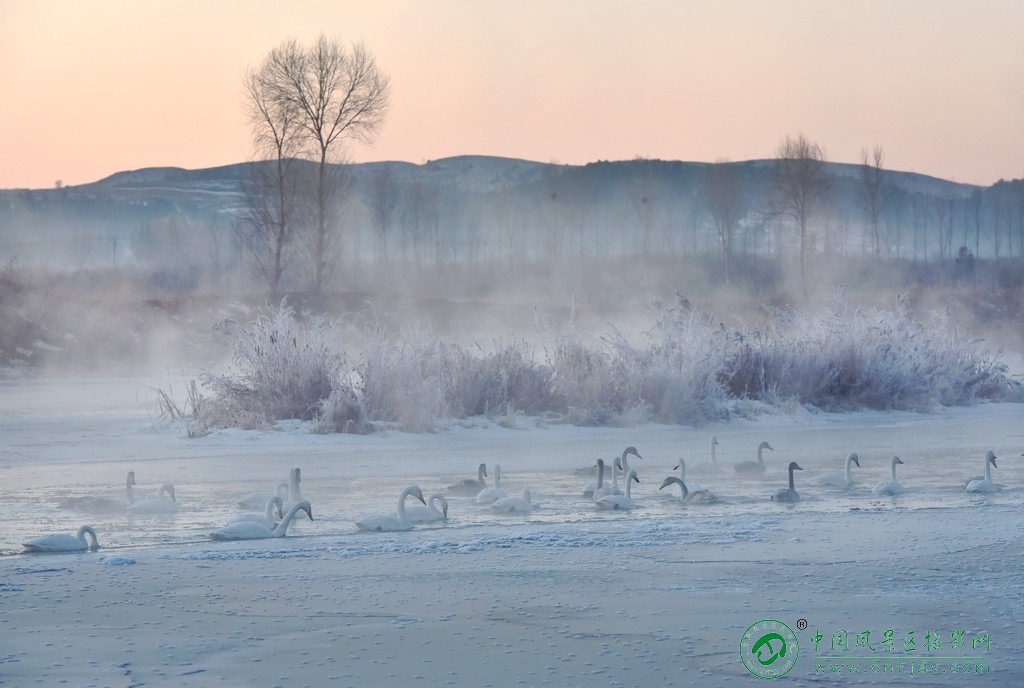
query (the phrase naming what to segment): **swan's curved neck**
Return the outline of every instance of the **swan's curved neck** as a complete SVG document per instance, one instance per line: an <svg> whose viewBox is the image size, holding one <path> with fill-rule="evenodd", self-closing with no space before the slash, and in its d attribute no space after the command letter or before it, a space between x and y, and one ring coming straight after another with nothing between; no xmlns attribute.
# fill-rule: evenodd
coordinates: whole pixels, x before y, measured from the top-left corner
<svg viewBox="0 0 1024 688"><path fill-rule="evenodd" d="M757 452L757 457L758 463L762 464L763 466L763 449L764 449L763 445L759 445Z"/></svg>
<svg viewBox="0 0 1024 688"><path fill-rule="evenodd" d="M597 463L598 471L598 475L596 484L598 489L603 488L604 466L603 460Z"/></svg>
<svg viewBox="0 0 1024 688"><path fill-rule="evenodd" d="M397 510L398 518L405 524L411 523L407 515L405 504L405 500L412 492L412 490L407 488L401 494L398 501ZM496 482L497 480L497 474L496 476Z"/></svg>
<svg viewBox="0 0 1024 688"><path fill-rule="evenodd" d="M283 537L286 533L288 527L295 516L303 507L303 503L296 503L291 507L282 520L273 531L274 537Z"/></svg>
<svg viewBox="0 0 1024 688"><path fill-rule="evenodd" d="M794 468L790 467L788 471L789 473L789 490L795 490L794 477ZM847 466L847 470L849 470L849 466Z"/></svg>
<svg viewBox="0 0 1024 688"><path fill-rule="evenodd" d="M892 481L896 481L896 470L897 462L896 460L892 460L891 465L891 477Z"/></svg>
<svg viewBox="0 0 1024 688"><path fill-rule="evenodd" d="M126 483L127 501L129 505L134 504L134 498L133 483L131 479L129 478Z"/></svg>
<svg viewBox="0 0 1024 688"><path fill-rule="evenodd" d="M275 505L279 510L283 505L282 500L278 495L269 500L265 509L265 517L268 521L272 521L274 517L274 511Z"/></svg>
<svg viewBox="0 0 1024 688"><path fill-rule="evenodd" d="M852 481L852 458L848 457L845 463L845 479L848 483Z"/></svg>
<svg viewBox="0 0 1024 688"><path fill-rule="evenodd" d="M78 529L77 535L78 539L90 549L98 549L98 539L94 530L89 526L83 526ZM89 541L87 541L86 535L88 535Z"/></svg>
<svg viewBox="0 0 1024 688"><path fill-rule="evenodd" d="M613 489L618 488L618 470L617 466L613 462L612 471L612 481ZM618 463L621 464L621 461Z"/></svg>
<svg viewBox="0 0 1024 688"><path fill-rule="evenodd" d="M631 488L633 480L631 476L627 474L626 478L626 482L625 493L626 498L631 500Z"/></svg>
<svg viewBox="0 0 1024 688"><path fill-rule="evenodd" d="M680 479L685 483L685 461L681 458L679 461L679 465Z"/></svg>
<svg viewBox="0 0 1024 688"><path fill-rule="evenodd" d="M289 474L289 482L288 489L289 501L296 502L302 500L300 483L301 479L300 469L294 467Z"/></svg>
<svg viewBox="0 0 1024 688"><path fill-rule="evenodd" d="M478 468L478 481L481 485L485 484L486 472L486 466L482 463Z"/></svg>
<svg viewBox="0 0 1024 688"><path fill-rule="evenodd" d="M986 455L984 472L984 476L986 480L991 481L991 462Z"/></svg>

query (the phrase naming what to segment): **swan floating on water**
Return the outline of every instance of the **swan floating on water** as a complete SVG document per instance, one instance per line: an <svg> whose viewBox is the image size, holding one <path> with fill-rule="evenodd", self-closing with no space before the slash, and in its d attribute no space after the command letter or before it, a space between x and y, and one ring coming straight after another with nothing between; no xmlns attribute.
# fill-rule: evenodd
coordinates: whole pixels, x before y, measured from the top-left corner
<svg viewBox="0 0 1024 688"><path fill-rule="evenodd" d="M603 459L597 459L596 463L597 473L597 479L585 487L582 494L586 498L592 499L597 491L604 488L603 481L605 464Z"/></svg>
<svg viewBox="0 0 1024 688"><path fill-rule="evenodd" d="M98 495L85 495L67 499L60 504L60 508L99 513L123 513L134 501L133 487L136 483L134 471L128 471L126 481L126 495L127 501L114 497Z"/></svg>
<svg viewBox="0 0 1024 688"><path fill-rule="evenodd" d="M627 456L632 455L639 459L643 458L638 452L635 446L628 446L622 453L618 459L617 467L621 470L624 477L628 475L628 473L631 468ZM615 471L615 467L613 465L613 472ZM628 483L628 478L626 478L626 479Z"/></svg>
<svg viewBox="0 0 1024 688"><path fill-rule="evenodd" d="M737 472L744 473L762 473L766 470L763 458L763 450L766 449L774 451L770 444L766 441L762 441L757 448L757 461L746 461L735 465L734 467Z"/></svg>
<svg viewBox="0 0 1024 688"><path fill-rule="evenodd" d="M687 485L687 494L683 499L696 502L710 502L717 501L717 497L709 490L698 483L692 481L687 484L686 477L686 467L685 460L680 458L678 463L674 468L680 471L679 479L681 483Z"/></svg>
<svg viewBox="0 0 1024 688"><path fill-rule="evenodd" d="M364 531L404 531L412 529L412 523L409 519L406 511L405 502L407 497L411 496L426 504L421 489L417 486L409 486L402 491L398 499L397 514L381 514L366 516L355 522L356 527Z"/></svg>
<svg viewBox="0 0 1024 688"><path fill-rule="evenodd" d="M599 509L612 510L631 510L636 506L631 496L631 486L634 481L639 483L639 479L635 470L631 468L626 477L626 489L624 495L606 495L595 500L595 504Z"/></svg>
<svg viewBox="0 0 1024 688"><path fill-rule="evenodd" d="M845 470L844 474L826 474L819 477L817 482L821 485L844 490L848 489L852 486L853 482L852 478L851 465L855 464L860 467L858 454L854 452L848 455L845 462Z"/></svg>
<svg viewBox="0 0 1024 688"><path fill-rule="evenodd" d="M494 485L491 487L487 487L479 491L475 498L475 502L479 504L490 504L498 500L508 496L500 486L501 474L501 469L500 464L495 464L493 472L494 476Z"/></svg>
<svg viewBox="0 0 1024 688"><path fill-rule="evenodd" d="M988 493L1000 490L1000 486L993 482L991 478L991 468L998 467L996 463L997 458L990 449L985 456L984 477L976 478L971 479L966 486L966 491L970 493Z"/></svg>
<svg viewBox="0 0 1024 688"><path fill-rule="evenodd" d="M251 540L275 538L284 538L288 528L295 516L300 510L305 512L312 522L313 518L310 502L304 500L292 506L280 522L272 529L264 524L253 522L243 522L230 524L210 534L211 539L221 541Z"/></svg>
<svg viewBox="0 0 1024 688"><path fill-rule="evenodd" d="M157 498L139 501L127 507L128 514L171 514L176 513L179 509L175 497L175 489L173 485L169 483L164 483L159 489ZM165 494L169 496L169 499L162 498Z"/></svg>
<svg viewBox="0 0 1024 688"><path fill-rule="evenodd" d="M100 548L96 534L93 528L88 525L82 525L74 535L62 533L45 535L31 539L23 543L26 553L32 553L63 552L82 551L89 549L95 550ZM91 542L87 542L86 535L90 537Z"/></svg>
<svg viewBox="0 0 1024 688"><path fill-rule="evenodd" d="M269 499L266 505L264 513L249 513L237 515L232 518L228 521L228 525L239 523L257 523L265 526L270 529L275 528L280 520L283 519L283 500L281 496L275 495ZM275 518L275 509L277 518Z"/></svg>
<svg viewBox="0 0 1024 688"><path fill-rule="evenodd" d="M446 489L450 492L470 492L474 494L487 487L487 471L485 463L479 463L476 479L468 478L451 485Z"/></svg>
<svg viewBox="0 0 1024 688"><path fill-rule="evenodd" d="M521 496L511 496L500 499L491 504L491 510L501 513L524 514L532 512L532 498L529 488L523 488Z"/></svg>
<svg viewBox="0 0 1024 688"><path fill-rule="evenodd" d="M611 470L613 479L612 486L607 486L603 485L595 489L593 493L593 499L596 500L602 497L612 495L624 495L623 491L618 485L618 469L621 469L621 458L617 458L613 460Z"/></svg>
<svg viewBox="0 0 1024 688"><path fill-rule="evenodd" d="M894 495L902 493L906 490L896 479L896 465L905 463L897 456L893 456L891 460L891 479L877 483L872 489L875 494L884 495Z"/></svg>
<svg viewBox="0 0 1024 688"><path fill-rule="evenodd" d="M414 504L406 508L406 514L409 520L414 523L442 521L447 519L447 514L449 505L447 500L443 495L437 494L433 494L427 500L427 505L422 505ZM434 504L438 502L441 506L439 508Z"/></svg>
<svg viewBox="0 0 1024 688"><path fill-rule="evenodd" d="M788 469L788 476L789 482L787 488L781 489L771 497L771 501L782 502L796 502L800 499L799 495L795 489L794 480L794 470L804 470L795 462L790 462Z"/></svg>
<svg viewBox="0 0 1024 688"><path fill-rule="evenodd" d="M681 489L681 500L685 502L687 501L688 489L684 481L676 476L668 476L663 481L659 489L663 489L668 486L674 484L678 484Z"/></svg>
<svg viewBox="0 0 1024 688"><path fill-rule="evenodd" d="M237 506L248 509L257 509L266 504L269 500L275 496L281 497L282 501L288 497L288 483L284 481L280 481L277 486L274 493L260 492L254 492L244 496L237 501Z"/></svg>

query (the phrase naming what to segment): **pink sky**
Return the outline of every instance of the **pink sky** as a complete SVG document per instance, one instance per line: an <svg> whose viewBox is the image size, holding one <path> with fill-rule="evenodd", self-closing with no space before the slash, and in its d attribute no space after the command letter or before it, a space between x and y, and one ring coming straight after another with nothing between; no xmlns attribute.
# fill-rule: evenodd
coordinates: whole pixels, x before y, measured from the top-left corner
<svg viewBox="0 0 1024 688"><path fill-rule="evenodd" d="M152 166L209 167L243 161L252 155L240 87L242 72L286 38L309 42L319 34L365 44L392 79L393 107L374 147L352 147L351 159L423 161L456 155L483 154L576 164L638 157L700 161L771 157L783 136L802 132L823 145L832 161L857 162L861 148L883 145L889 167L979 184L1024 176L1024 3L1019 0L627 0L422 0L291 0L0 0L0 189L91 182L118 171Z"/></svg>

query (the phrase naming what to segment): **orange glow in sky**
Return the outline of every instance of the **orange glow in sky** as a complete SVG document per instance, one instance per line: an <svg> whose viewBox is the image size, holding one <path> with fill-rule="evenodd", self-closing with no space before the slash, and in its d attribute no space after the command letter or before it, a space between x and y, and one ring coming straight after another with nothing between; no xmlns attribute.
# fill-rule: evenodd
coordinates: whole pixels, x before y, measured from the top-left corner
<svg viewBox="0 0 1024 688"><path fill-rule="evenodd" d="M1024 3L1019 0L514 0L289 0L0 0L0 188L41 188L94 181L118 171L154 166L209 167L251 159L250 135L243 110L241 75L286 38L309 43L321 32L345 42L362 41L392 79L392 106L375 145L350 149L354 161L397 160L416 162L469 153L578 164L638 157L699 161L771 158L784 135L802 133L823 145L831 161L858 162L861 149L883 145L887 167L980 184L1024 176Z"/></svg>

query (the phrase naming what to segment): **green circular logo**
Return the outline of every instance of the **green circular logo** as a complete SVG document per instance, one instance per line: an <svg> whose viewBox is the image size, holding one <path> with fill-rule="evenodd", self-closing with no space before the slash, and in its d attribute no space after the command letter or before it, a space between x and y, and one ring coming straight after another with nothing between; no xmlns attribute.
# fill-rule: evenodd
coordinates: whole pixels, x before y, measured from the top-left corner
<svg viewBox="0 0 1024 688"><path fill-rule="evenodd" d="M742 636L740 642L740 659L751 674L764 679L773 679L786 675L795 665L799 652L798 640L793 630L784 623L774 620L761 620L749 627Z"/></svg>

